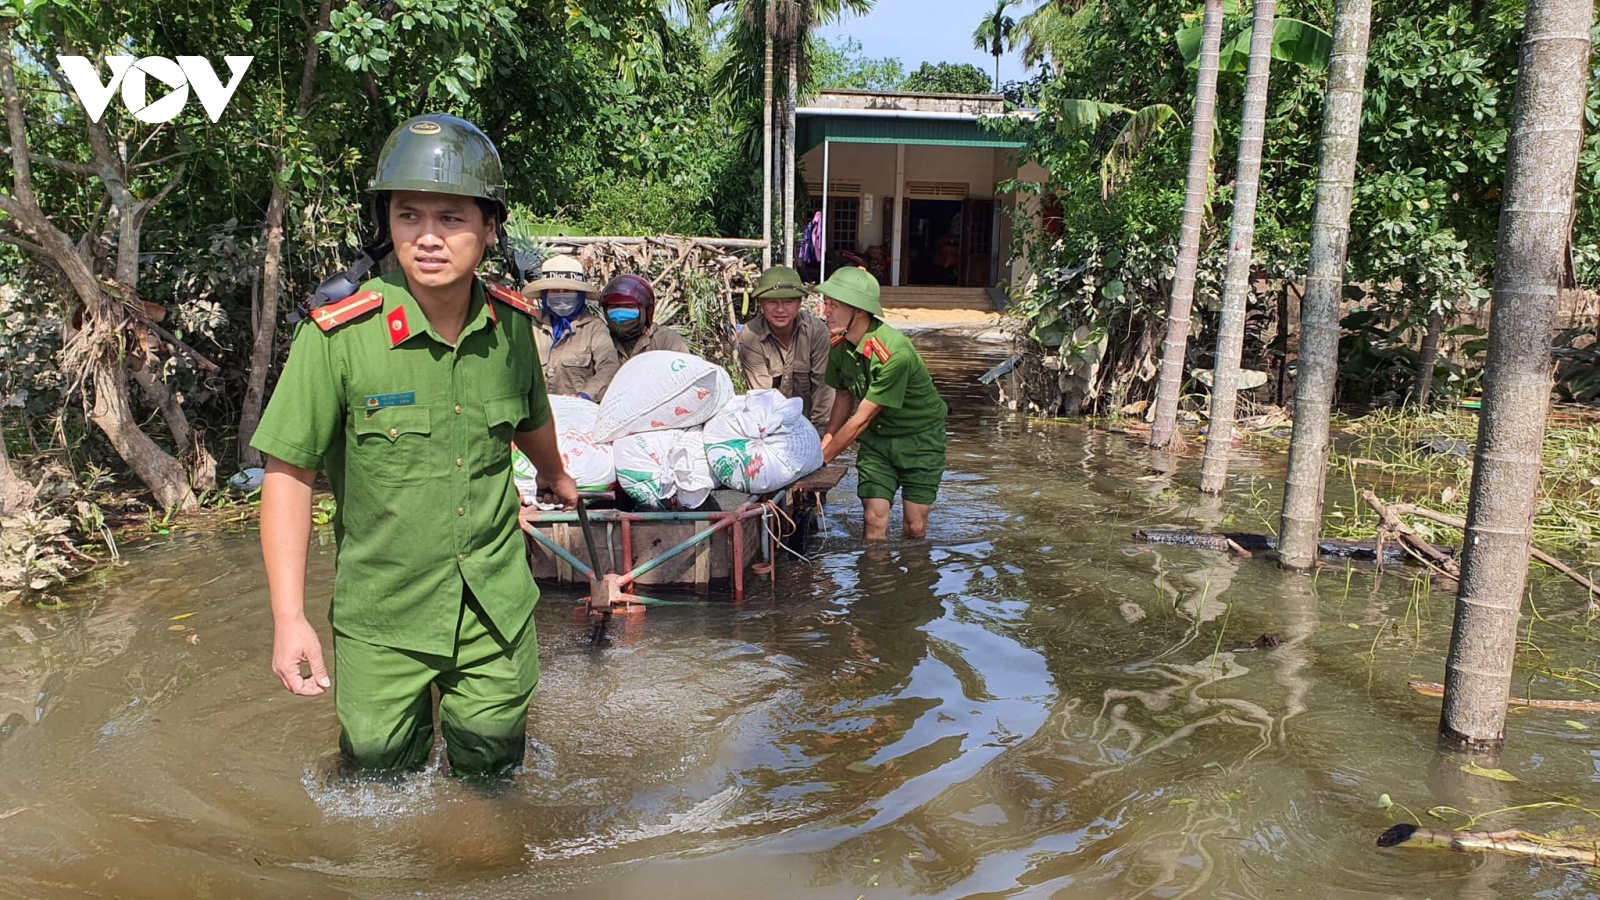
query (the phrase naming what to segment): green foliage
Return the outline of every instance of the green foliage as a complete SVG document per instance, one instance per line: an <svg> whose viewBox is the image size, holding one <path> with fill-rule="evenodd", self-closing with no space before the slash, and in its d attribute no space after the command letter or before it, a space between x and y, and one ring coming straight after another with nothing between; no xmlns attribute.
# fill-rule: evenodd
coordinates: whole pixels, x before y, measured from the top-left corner
<svg viewBox="0 0 1600 900"><path fill-rule="evenodd" d="M1479 307L1488 299L1523 9L1516 0L1464 4L1438 0L1376 0L1349 254L1351 298L1360 315L1346 320L1340 394L1346 401L1404 392L1429 315ZM1169 125L1119 161L1112 195L1096 190L1091 173L1106 165L1126 111L1162 105L1186 113L1193 108L1193 47L1197 45L1200 13L1130 0L1088 0L1074 12L1056 10L1046 23L1023 21L1060 68L1036 90L1043 117L1029 132L1030 151L1052 174L1043 190L1062 200L1061 234L1033 253L1037 280L1022 307L1046 323L1052 316L1114 336L1106 358L1131 368L1101 384L1127 378L1131 394L1153 387L1138 343L1163 317L1175 244L1188 146ZM1319 148L1326 51L1321 29L1307 23L1327 21L1327 4L1316 0L1284 0L1275 40L1274 58L1302 64L1273 66L1255 247L1258 270L1274 290L1303 276ZM1208 211L1197 300L1209 303L1223 265L1243 78L1221 78L1213 196ZM1579 285L1600 287L1600 138L1600 85L1591 88L1572 254ZM1231 3L1223 45L1247 46L1247 3ZM1441 360L1440 372L1455 390L1472 389L1477 372ZM1211 344L1204 332L1191 341L1191 366L1208 366ZM1247 367L1273 352L1264 336L1246 344ZM1098 287L1115 280L1127 289L1113 301ZM1263 322L1270 310L1254 307L1251 315ZM1471 334L1453 344L1473 347Z"/></svg>
<svg viewBox="0 0 1600 900"><path fill-rule="evenodd" d="M1302 20L1285 17L1275 17L1271 50L1274 62L1286 62L1321 70L1325 68L1332 51L1332 36L1322 28ZM1224 22L1225 35L1232 32L1232 38L1225 38L1219 54L1218 71L1223 74L1244 74L1247 68L1251 34L1249 15L1229 15ZM1178 47L1191 71L1198 68L1202 26L1197 22L1180 30L1174 37Z"/></svg>
<svg viewBox="0 0 1600 900"><path fill-rule="evenodd" d="M871 58L866 55L859 41L847 37L837 42L819 40L813 50L811 61L812 86L816 90L863 90L894 91L903 90L906 76L901 62L895 58Z"/></svg>
<svg viewBox="0 0 1600 900"><path fill-rule="evenodd" d="M969 63L930 63L924 62L904 80L903 89L907 91L935 93L982 94L990 92L993 87L988 76L977 67Z"/></svg>

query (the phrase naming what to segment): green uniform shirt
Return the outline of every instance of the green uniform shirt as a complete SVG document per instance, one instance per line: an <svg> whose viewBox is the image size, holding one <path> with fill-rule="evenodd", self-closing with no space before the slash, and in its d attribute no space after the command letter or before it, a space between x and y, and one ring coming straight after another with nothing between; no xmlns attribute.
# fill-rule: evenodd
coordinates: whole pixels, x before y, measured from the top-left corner
<svg viewBox="0 0 1600 900"><path fill-rule="evenodd" d="M852 346L845 340L830 350L827 374L827 385L851 394L859 400L872 401L883 408L864 433L863 437L896 437L921 433L936 427L942 434L948 408L937 392L925 363L907 337L880 321L875 321L858 346Z"/></svg>
<svg viewBox="0 0 1600 900"><path fill-rule="evenodd" d="M465 326L454 348L434 333L399 271L361 286L382 293L383 306L325 332L309 321L300 325L279 382L250 444L261 452L303 469L326 467L338 505L334 524L338 558L331 617L334 630L366 643L447 656L453 653L465 582L503 638L513 639L527 622L539 596L525 558L509 445L515 433L535 430L551 419L546 390L527 316L500 302L486 303L482 283L475 284Z"/></svg>

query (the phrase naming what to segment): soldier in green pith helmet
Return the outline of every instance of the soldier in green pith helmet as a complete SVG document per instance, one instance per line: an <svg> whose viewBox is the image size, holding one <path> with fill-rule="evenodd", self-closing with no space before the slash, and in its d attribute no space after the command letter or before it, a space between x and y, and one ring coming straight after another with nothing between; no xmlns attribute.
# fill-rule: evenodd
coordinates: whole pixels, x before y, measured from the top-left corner
<svg viewBox="0 0 1600 900"><path fill-rule="evenodd" d="M900 492L904 508L904 533L911 538L923 538L946 466L946 405L939 395L923 360L906 336L884 323L878 281L860 267L843 267L816 288L825 297L824 314L834 341L830 354L827 381L837 392L823 446L824 460L830 462L852 443L857 444L858 494L863 501L866 540L886 540L893 499Z"/></svg>
<svg viewBox="0 0 1600 900"><path fill-rule="evenodd" d="M569 508L577 503L576 487L562 465L530 322L536 308L517 292L478 276L478 266L497 243L506 257L504 181L496 148L474 125L450 115L425 115L403 122L383 146L372 185L378 237L352 272L328 282L305 308L283 374L250 444L269 458L262 497L262 541L274 621L273 670L292 693L311 697L333 689L344 758L363 770L408 770L424 765L434 744L433 688L439 689L438 713L452 771L463 776L500 776L522 762L526 740L526 714L539 674L533 611L538 595L526 562L507 445L514 442L534 463L548 489ZM313 478L325 467L338 505L335 521L337 564L331 614L336 685L325 663L320 635L305 617L303 600ZM361 276L392 249L400 269L363 283Z"/></svg>

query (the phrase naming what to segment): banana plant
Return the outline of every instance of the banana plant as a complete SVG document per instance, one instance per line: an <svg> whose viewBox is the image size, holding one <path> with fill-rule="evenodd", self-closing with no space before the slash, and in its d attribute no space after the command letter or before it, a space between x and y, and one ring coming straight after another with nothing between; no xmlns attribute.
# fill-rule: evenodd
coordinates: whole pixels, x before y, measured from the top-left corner
<svg viewBox="0 0 1600 900"><path fill-rule="evenodd" d="M1151 104L1138 109L1114 103L1087 99L1065 99L1058 102L1059 116L1058 127L1063 133L1094 134L1115 117L1128 116L1117 131L1101 161L1101 185L1102 199L1107 199L1115 192L1117 182L1131 170L1134 160L1145 145L1162 133L1170 122L1181 119L1173 107L1164 103Z"/></svg>
<svg viewBox="0 0 1600 900"><path fill-rule="evenodd" d="M1275 19L1271 49L1272 59L1276 62L1288 62L1319 70L1326 68L1332 49L1332 35L1316 25L1298 19L1280 17ZM1224 17L1225 38L1219 56L1219 74L1243 74L1246 70L1249 51L1250 34L1248 9L1241 15L1238 0L1224 0ZM1189 69L1198 68L1202 29L1200 11L1195 12L1192 24L1176 32L1175 41Z"/></svg>

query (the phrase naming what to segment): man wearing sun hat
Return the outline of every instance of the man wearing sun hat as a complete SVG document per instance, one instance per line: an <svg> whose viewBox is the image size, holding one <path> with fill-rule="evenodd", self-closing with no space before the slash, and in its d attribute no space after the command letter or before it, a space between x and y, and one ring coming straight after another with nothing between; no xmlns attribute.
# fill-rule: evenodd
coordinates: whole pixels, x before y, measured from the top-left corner
<svg viewBox="0 0 1600 900"><path fill-rule="evenodd" d="M806 415L820 431L826 428L834 401L834 390L826 382L830 341L827 323L802 308L802 302L809 292L795 269L776 265L761 275L753 295L758 301L760 314L741 330L736 341L738 363L750 389L777 389L786 397L802 399Z"/></svg>
<svg viewBox="0 0 1600 900"><path fill-rule="evenodd" d="M587 301L598 300L601 293L588 279L581 261L570 255L555 255L544 261L538 278L523 288L523 295L538 303L540 313L535 322L534 333L550 394L576 396L599 402L621 364L606 324L587 308Z"/></svg>
<svg viewBox="0 0 1600 900"><path fill-rule="evenodd" d="M837 393L823 441L824 460L830 462L852 443L857 444L858 494L863 502L866 540L886 541L894 494L901 493L904 509L904 533L907 538L923 538L946 466L946 405L939 395L922 358L904 335L884 323L878 281L862 268L844 266L815 289L825 297L823 312L833 340L826 381Z"/></svg>

